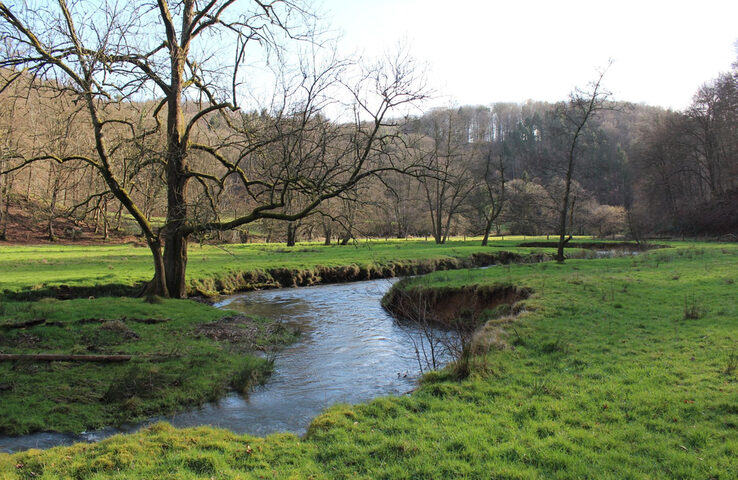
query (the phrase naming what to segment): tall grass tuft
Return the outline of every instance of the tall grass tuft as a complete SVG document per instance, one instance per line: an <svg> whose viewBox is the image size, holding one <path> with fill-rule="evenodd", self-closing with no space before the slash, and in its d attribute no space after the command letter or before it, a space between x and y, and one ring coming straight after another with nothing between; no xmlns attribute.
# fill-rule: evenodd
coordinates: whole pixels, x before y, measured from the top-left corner
<svg viewBox="0 0 738 480"><path fill-rule="evenodd" d="M737 371L738 367L738 351L734 351L729 354L726 364L726 366L723 372L727 375L731 375Z"/></svg>
<svg viewBox="0 0 738 480"><path fill-rule="evenodd" d="M684 319L698 319L702 317L705 313L705 309L701 305L699 301L694 297L685 297L684 306Z"/></svg>

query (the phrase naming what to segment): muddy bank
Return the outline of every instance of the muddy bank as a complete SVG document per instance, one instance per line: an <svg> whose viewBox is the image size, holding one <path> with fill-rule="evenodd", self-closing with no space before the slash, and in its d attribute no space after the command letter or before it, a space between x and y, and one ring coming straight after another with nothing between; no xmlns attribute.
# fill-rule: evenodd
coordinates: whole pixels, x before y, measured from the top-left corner
<svg viewBox="0 0 738 480"><path fill-rule="evenodd" d="M211 297L247 291L271 288L287 288L390 278L425 274L440 270L448 270L481 267L499 264L522 263L533 263L549 260L548 256L544 254L521 255L506 251L493 253L477 253L465 258L448 258L421 260L409 260L370 265L322 266L306 269L277 268L260 271L240 272L213 279L190 281L190 294L205 297Z"/></svg>
<svg viewBox="0 0 738 480"><path fill-rule="evenodd" d="M471 285L459 287L418 287L406 289L402 281L394 285L382 300L383 307L397 318L423 323L432 323L454 328L467 327L474 330L482 320L518 313L523 307L522 301L531 296L532 289L510 285Z"/></svg>
<svg viewBox="0 0 738 480"><path fill-rule="evenodd" d="M354 264L339 266L319 266L303 269L278 268L230 273L214 278L190 279L188 287L189 297L203 297L210 298L242 292L275 288L284 288L330 284L389 278L430 273L439 270L447 270L480 267L498 264L521 263L533 263L549 260L549 256L540 253L525 255L503 251L492 253L477 253L465 258L448 258L417 260L407 260L365 265ZM51 286L20 291L2 291L0 296L12 300L32 301L47 297L62 299L111 296L140 296L144 290L147 282L139 282L133 285L109 284L82 287L65 285Z"/></svg>
<svg viewBox="0 0 738 480"><path fill-rule="evenodd" d="M281 321L243 315L225 316L214 322L199 325L194 332L196 337L203 336L218 342L227 342L234 352L250 352L257 351L273 352L281 349L297 340L300 335L300 330L290 326Z"/></svg>
<svg viewBox="0 0 738 480"><path fill-rule="evenodd" d="M33 287L27 290L16 291L4 290L0 293L0 297L8 300L27 301L33 301L49 297L64 300L77 298L96 297L137 297L145 290L146 282L139 282L133 285L117 284L118 283L99 285L93 287L87 286L82 287L65 285L37 287Z"/></svg>

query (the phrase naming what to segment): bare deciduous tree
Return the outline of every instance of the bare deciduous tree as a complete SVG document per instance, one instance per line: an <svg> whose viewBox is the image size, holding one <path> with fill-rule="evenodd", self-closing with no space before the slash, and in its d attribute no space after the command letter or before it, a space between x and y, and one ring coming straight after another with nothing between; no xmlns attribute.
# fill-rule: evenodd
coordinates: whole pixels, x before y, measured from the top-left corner
<svg viewBox="0 0 738 480"><path fill-rule="evenodd" d="M590 88L586 90L575 89L570 95L569 101L559 104L555 113L559 122L560 134L566 145L566 162L563 194L560 201L558 227L559 242L556 258L558 262L563 262L565 258L564 253L565 244L573 237L570 232L567 237L567 220L571 206L571 200L570 196L576 160L582 147L582 139L588 124L597 113L607 107L607 100L611 93L602 89L602 80L607 70L603 70L595 81L591 83Z"/></svg>
<svg viewBox="0 0 738 480"><path fill-rule="evenodd" d="M450 234L451 222L475 187L469 161L470 151L464 139L460 138L465 132L460 129L455 112L450 109L438 111L432 116L427 141L418 145L419 149L417 155L424 159L427 166L428 174L420 178L425 195L434 238L437 244L444 244Z"/></svg>
<svg viewBox="0 0 738 480"><path fill-rule="evenodd" d="M480 190L482 190L481 196L484 200L480 203L482 217L485 221L484 234L482 242L482 246L487 246L490 233L494 223L500 216L505 205L505 185L506 181L503 154L499 153L496 166L492 166L494 162L492 149L488 147L484 157L484 172Z"/></svg>
<svg viewBox="0 0 738 480"><path fill-rule="evenodd" d="M399 55L346 77L350 64L330 55L326 63L315 60L322 45L316 40L315 19L299 0L235 2L231 0L131 1L90 5L83 2L61 0L9 6L0 1L0 34L6 46L0 53L0 68L22 70L35 87L69 97L86 110L92 149L65 155L51 151L38 155L19 153L20 163L4 171L10 173L40 161L88 165L104 180L105 190L89 195L88 202L108 194L117 199L140 227L153 256L155 274L149 292L177 298L186 295L187 242L191 236L236 228L261 219L293 221L305 217L327 199L334 198L366 178L384 171L398 169L384 150L399 134L390 118L394 111L425 97L414 65L407 56ZM165 136L161 151L143 151L137 168L160 165L166 191L166 223L157 228L134 197L131 176L121 158L130 149L161 133ZM243 88L245 61L250 55L268 65L277 65L275 93L262 115L239 113L240 101L253 93ZM341 86L354 120L346 125L327 120L325 112L335 97L330 90ZM245 199L230 218L220 218L221 193L238 191ZM282 67L296 54L286 44L303 40L309 55L299 57L297 72ZM214 123L219 122L228 135L213 134ZM139 111L138 118L150 118L142 123L132 120L131 109Z"/></svg>

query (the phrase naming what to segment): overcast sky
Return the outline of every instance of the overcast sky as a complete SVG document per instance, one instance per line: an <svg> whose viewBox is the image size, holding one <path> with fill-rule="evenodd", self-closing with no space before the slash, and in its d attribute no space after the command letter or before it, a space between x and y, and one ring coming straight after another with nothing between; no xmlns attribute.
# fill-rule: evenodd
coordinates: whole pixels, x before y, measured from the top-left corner
<svg viewBox="0 0 738 480"><path fill-rule="evenodd" d="M508 1L488 0L315 0L325 19L336 29L343 32L342 50L376 56L404 41L409 45L415 57L428 65L429 77L439 97L434 103L487 104L498 101L522 102L528 99L551 101L562 100L574 86L584 86L610 58L614 61L604 83L617 99L681 109L688 105L696 89L720 72L729 70L736 57L735 43L738 38L738 0L655 1L545 0Z"/></svg>

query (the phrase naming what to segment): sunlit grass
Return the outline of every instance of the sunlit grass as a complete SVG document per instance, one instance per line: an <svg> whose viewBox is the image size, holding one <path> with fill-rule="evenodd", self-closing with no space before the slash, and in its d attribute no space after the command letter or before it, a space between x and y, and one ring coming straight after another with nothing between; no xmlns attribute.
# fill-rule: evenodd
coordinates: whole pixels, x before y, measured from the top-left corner
<svg viewBox="0 0 738 480"><path fill-rule="evenodd" d="M118 436L99 443L0 457L0 474L12 478L229 478L514 478L611 479L634 478L732 479L738 469L738 374L734 366L738 342L738 306L735 283L738 270L738 246L723 244L673 244L676 248L654 251L634 257L495 267L488 270L441 272L415 280L428 288L451 285L511 283L532 288L534 293L525 303L527 308L509 328L508 349L492 351L466 381L455 381L443 372L428 375L419 389L410 396L381 398L363 405L336 405L314 420L305 439L286 434L257 438L209 428L179 430L161 424L139 434ZM700 315L685 316L685 301L699 306Z"/></svg>
<svg viewBox="0 0 738 480"><path fill-rule="evenodd" d="M319 243L302 243L290 248L280 244L249 244L218 246L196 245L190 246L187 274L193 287L199 282L205 283L237 273L263 271L273 268L310 269L320 266L329 267L353 265L365 266L397 262L421 261L443 258L466 258L477 252L509 251L527 253L535 249L516 247L522 238L506 238L505 241L494 241L489 247L481 247L478 239L452 240L442 246L421 239L409 240L361 240L354 244L325 246ZM87 288L92 295L97 290L109 294L131 294L154 275L149 248L130 245L77 246L63 245L42 245L38 246L0 246L0 293L53 294L58 287Z"/></svg>
<svg viewBox="0 0 738 480"><path fill-rule="evenodd" d="M161 300L155 303L129 298L101 298L60 301L49 299L33 302L1 302L0 307L0 352L25 354L46 353L86 355L133 355L133 360L123 363L27 362L0 362L0 435L15 435L36 431L79 432L175 411L219 398L231 388L233 381L247 369L267 374L271 368L271 363L244 350L248 345L235 346L211 340L197 333L197 327L233 313L187 300ZM257 331L252 347L288 342L294 339L281 330L271 331L267 321L255 319L253 323ZM45 320L43 324L21 329L8 329L3 326L34 319Z"/></svg>

